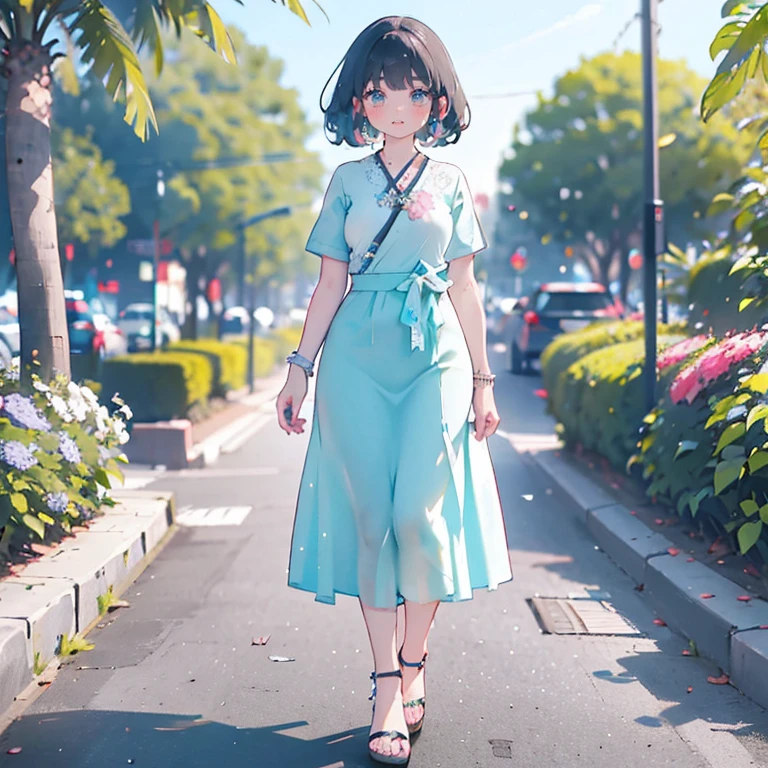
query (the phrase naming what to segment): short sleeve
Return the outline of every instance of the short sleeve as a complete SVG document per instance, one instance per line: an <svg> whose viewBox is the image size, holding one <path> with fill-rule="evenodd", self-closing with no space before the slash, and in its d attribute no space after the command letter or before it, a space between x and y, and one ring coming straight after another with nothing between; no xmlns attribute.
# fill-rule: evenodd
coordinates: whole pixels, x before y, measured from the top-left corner
<svg viewBox="0 0 768 768"><path fill-rule="evenodd" d="M340 261L349 262L350 249L345 239L344 228L350 201L344 190L341 175L341 169L337 168L328 186L321 211L307 242L306 251L320 256L324 255Z"/></svg>
<svg viewBox="0 0 768 768"><path fill-rule="evenodd" d="M464 174L459 170L459 178L452 206L453 234L444 255L444 260L449 261L476 253L485 249L487 244L482 228L475 211L472 196Z"/></svg>

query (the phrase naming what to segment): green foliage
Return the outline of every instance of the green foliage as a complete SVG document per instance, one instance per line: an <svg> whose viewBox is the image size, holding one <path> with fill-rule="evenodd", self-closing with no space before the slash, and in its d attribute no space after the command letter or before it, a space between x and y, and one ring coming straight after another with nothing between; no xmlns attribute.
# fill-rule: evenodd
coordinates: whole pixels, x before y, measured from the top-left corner
<svg viewBox="0 0 768 768"><path fill-rule="evenodd" d="M85 135L77 135L69 128L52 132L52 148L55 179L55 199L59 237L62 243L75 242L90 244L94 250L100 246L111 247L126 235L126 227L122 220L131 210L129 189L115 174L115 163L110 160L104 160L99 146L93 142L92 129Z"/></svg>
<svg viewBox="0 0 768 768"><path fill-rule="evenodd" d="M4 528L2 542L5 555L10 546L47 538L50 531L67 532L79 521L90 519L105 506L113 503L106 494L111 486L110 476L123 480L119 464L125 460L121 446L129 439L125 424L131 414L118 397L114 401L113 413L99 402L92 390L58 377L47 385L34 376L32 395L21 395L18 378L14 372L0 371L0 529Z"/></svg>
<svg viewBox="0 0 768 768"><path fill-rule="evenodd" d="M553 240L574 246L576 257L587 264L597 280L616 276L620 263L626 268L627 249L639 243L643 191L637 180L643 176L642 68L639 53L602 54L583 62L557 80L551 97L540 96L538 105L525 115L524 128L516 128L511 149L513 154L502 166L498 175L515 187L511 199L502 199L502 206L512 202L530 214L526 222L545 241ZM751 150L750 141L722 116L713 119L710 127L702 126L695 108L705 83L683 61L658 61L660 134L670 138L663 143L661 169L669 239L684 242L691 238L695 214L705 211L713 195L730 179L735 179Z"/></svg>
<svg viewBox="0 0 768 768"><path fill-rule="evenodd" d="M36 677L40 675L46 670L47 664L42 661L41 656L41 652L36 651L34 655L33 669L33 673Z"/></svg>
<svg viewBox="0 0 768 768"><path fill-rule="evenodd" d="M127 355L106 360L104 366L103 391L107 393L119 392L121 397L133 408L135 420L139 422L154 422L186 417L193 405L205 404L212 390L213 372L210 359L202 354L177 351Z"/></svg>
<svg viewBox="0 0 768 768"><path fill-rule="evenodd" d="M567 444L579 443L588 450L597 452L606 457L618 468L623 468L637 448L638 434L645 415L642 376L645 357L644 338L637 338L633 340L595 349L571 364L561 376L554 395L550 399L550 407L560 423L562 434ZM682 340L683 336L660 336L659 344L662 348ZM671 370L662 374L662 385L671 375Z"/></svg>
<svg viewBox="0 0 768 768"><path fill-rule="evenodd" d="M119 601L113 590L113 585L109 585L107 591L102 595L97 595L97 602L99 615L104 615L109 609L113 605Z"/></svg>
<svg viewBox="0 0 768 768"><path fill-rule="evenodd" d="M741 275L731 272L734 263L727 249L721 249L701 256L691 271L689 279L688 297L690 312L688 320L693 328L711 329L714 334L721 336L733 330L747 330L763 323L767 314L765 308L756 303L750 306L741 305L743 296Z"/></svg>
<svg viewBox="0 0 768 768"><path fill-rule="evenodd" d="M70 637L65 634L61 636L59 647L57 653L58 656L64 657L76 655L77 653L91 650L96 646L88 641L80 634L78 633Z"/></svg>
<svg viewBox="0 0 768 768"><path fill-rule="evenodd" d="M168 349L175 351L200 354L207 358L211 364L213 380L210 396L221 397L226 396L227 392L237 390L243 387L246 381L247 359L247 350L238 345L214 340L205 339L194 341L183 341L172 344Z"/></svg>

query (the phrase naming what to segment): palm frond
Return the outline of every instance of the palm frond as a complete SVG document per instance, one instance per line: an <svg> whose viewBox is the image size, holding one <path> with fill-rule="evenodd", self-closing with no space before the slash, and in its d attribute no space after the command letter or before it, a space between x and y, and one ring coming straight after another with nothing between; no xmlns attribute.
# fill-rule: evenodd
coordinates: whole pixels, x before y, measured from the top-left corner
<svg viewBox="0 0 768 768"><path fill-rule="evenodd" d="M124 98L126 105L125 121L134 127L135 133L144 141L147 137L149 125L158 130L157 124L148 89L133 42L114 14L99 0L85 0L81 5L81 11L71 23L69 29L82 52L82 59L85 64L92 64L93 73L103 80L108 93L116 100Z"/></svg>

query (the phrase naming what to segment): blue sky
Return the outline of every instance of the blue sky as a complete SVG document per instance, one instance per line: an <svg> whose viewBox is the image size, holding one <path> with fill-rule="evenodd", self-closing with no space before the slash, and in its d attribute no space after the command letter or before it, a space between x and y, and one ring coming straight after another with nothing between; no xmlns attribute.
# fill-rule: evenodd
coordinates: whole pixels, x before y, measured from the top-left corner
<svg viewBox="0 0 768 768"><path fill-rule="evenodd" d="M496 176L503 150L509 144L512 128L526 109L536 102L534 97L484 99L479 96L549 89L557 76L578 65L579 59L612 49L617 36L639 10L641 0L549 0L537 3L521 0L406 0L369 3L346 0L320 0L330 19L330 24L310 0L303 0L313 26L309 27L282 7L265 0L246 0L245 8L227 0L214 3L227 23L233 23L244 29L251 43L267 45L271 54L286 61L282 85L296 88L309 120L320 124L322 116L318 103L323 86L356 35L375 18L395 14L414 16L434 29L448 47L472 109L473 124L457 145L436 150L434 156L462 167L474 193L495 194ZM691 67L705 76L715 69L707 54L710 42L721 25L720 10L723 0L663 0L660 7L660 55L665 58L686 59ZM320 152L328 171L367 152L332 146L318 130L309 147ZM618 50L640 48L640 22L635 21L619 43Z"/></svg>

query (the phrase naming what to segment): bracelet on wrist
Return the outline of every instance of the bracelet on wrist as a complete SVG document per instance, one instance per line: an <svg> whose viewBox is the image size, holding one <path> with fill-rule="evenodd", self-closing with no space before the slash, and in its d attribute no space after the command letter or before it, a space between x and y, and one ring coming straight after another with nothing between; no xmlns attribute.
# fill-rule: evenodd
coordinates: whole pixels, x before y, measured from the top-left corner
<svg viewBox="0 0 768 768"><path fill-rule="evenodd" d="M482 373L478 372L478 373L473 374L473 384L475 388L485 386L494 386L495 379L495 375L490 373Z"/></svg>
<svg viewBox="0 0 768 768"><path fill-rule="evenodd" d="M296 351L293 351L290 355L286 357L286 362L290 365L294 365L302 369L308 377L312 377L314 374L314 362L303 356Z"/></svg>

